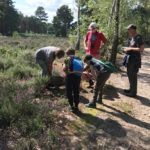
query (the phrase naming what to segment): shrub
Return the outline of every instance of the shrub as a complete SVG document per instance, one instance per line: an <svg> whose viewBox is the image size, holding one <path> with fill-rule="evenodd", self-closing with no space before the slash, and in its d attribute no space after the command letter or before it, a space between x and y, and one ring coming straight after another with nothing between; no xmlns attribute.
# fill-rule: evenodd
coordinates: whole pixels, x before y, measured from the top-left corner
<svg viewBox="0 0 150 150"><path fill-rule="evenodd" d="M31 68L27 66L15 65L17 66L13 66L15 67L9 69L8 72L14 77L18 79L26 79L32 77L33 77L33 73L32 68Z"/></svg>
<svg viewBox="0 0 150 150"><path fill-rule="evenodd" d="M37 97L42 95L44 89L45 89L49 82L49 78L48 77L44 77L40 76L38 77L36 77L31 83L32 88L33 86L35 96L37 96Z"/></svg>
<svg viewBox="0 0 150 150"><path fill-rule="evenodd" d="M4 63L2 59L0 57L0 71L4 70Z"/></svg>
<svg viewBox="0 0 150 150"><path fill-rule="evenodd" d="M20 34L16 31L14 31L12 37L15 38L20 38Z"/></svg>

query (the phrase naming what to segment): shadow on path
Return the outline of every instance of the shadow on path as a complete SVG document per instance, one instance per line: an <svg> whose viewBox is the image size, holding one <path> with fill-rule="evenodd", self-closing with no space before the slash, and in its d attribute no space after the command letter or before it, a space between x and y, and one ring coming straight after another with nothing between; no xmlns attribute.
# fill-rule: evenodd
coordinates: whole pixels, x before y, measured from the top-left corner
<svg viewBox="0 0 150 150"><path fill-rule="evenodd" d="M106 133L112 136L117 137L125 137L126 135L126 131L117 121L107 118L109 119L104 120L98 117L92 115L88 113L80 113L77 115L81 118L87 123L91 125L94 125L96 128L96 132L99 129L101 129ZM95 135L94 140L96 137Z"/></svg>
<svg viewBox="0 0 150 150"><path fill-rule="evenodd" d="M110 112L106 110L98 108L97 109L101 111L112 115L116 117L120 118L126 122L131 124L136 125L143 128L150 130L150 124L139 120L131 116L124 112L122 112L119 110L113 107L109 106L105 104L103 104L104 106L116 112Z"/></svg>

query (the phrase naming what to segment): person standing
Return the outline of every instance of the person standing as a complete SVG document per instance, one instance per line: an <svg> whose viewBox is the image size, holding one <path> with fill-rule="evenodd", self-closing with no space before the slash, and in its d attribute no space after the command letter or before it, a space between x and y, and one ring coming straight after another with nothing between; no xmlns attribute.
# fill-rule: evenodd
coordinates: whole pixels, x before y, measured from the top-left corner
<svg viewBox="0 0 150 150"><path fill-rule="evenodd" d="M103 33L98 31L97 28L97 24L94 22L92 22L89 26L88 28L89 30L86 35L84 39L84 47L87 55L88 54L89 54L93 56L94 58L99 59L100 59L100 50L102 46L103 45L107 43L107 40Z"/></svg>
<svg viewBox="0 0 150 150"><path fill-rule="evenodd" d="M144 50L144 46L143 42L142 37L139 33L138 35L136 28L137 29L136 25L132 24L130 24L127 28L129 36L128 43L128 47L124 48L124 51L126 54L124 58L123 65L127 67L127 74L130 86L129 89L125 89L124 91L126 95L132 97L136 97L137 93L137 74L139 70L140 67L141 69L141 52L145 51Z"/></svg>
<svg viewBox="0 0 150 150"><path fill-rule="evenodd" d="M71 48L69 48L66 52L67 57L66 58L64 61L63 69L66 75L66 80L65 78L66 84L66 93L68 100L70 107L69 105L69 110L72 112L77 112L79 111L78 106L80 101L79 99L80 87L81 77L83 70L84 66L83 62L79 57L75 56L75 50Z"/></svg>
<svg viewBox="0 0 150 150"><path fill-rule="evenodd" d="M100 59L100 50L102 46L103 45L107 43L107 40L103 33L98 31L97 28L97 24L95 22L91 22L91 23L88 28L89 31L87 33L84 39L84 46L86 53L86 54L90 54L93 57L97 59ZM89 84L88 88L92 88L94 84L93 80L91 79L89 80ZM90 74L90 69L89 72Z"/></svg>

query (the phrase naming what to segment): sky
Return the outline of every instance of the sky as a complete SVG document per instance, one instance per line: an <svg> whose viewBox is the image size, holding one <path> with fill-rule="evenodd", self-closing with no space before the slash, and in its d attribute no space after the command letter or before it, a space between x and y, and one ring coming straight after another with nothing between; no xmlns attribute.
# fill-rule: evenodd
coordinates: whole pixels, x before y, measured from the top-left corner
<svg viewBox="0 0 150 150"><path fill-rule="evenodd" d="M75 18L76 18L77 14L77 8L75 4L75 0L13 0L15 8L19 11L23 13L23 14L28 16L35 15L35 12L38 6L42 6L44 7L46 14L47 12L49 19L48 17L48 22L52 22L53 18L56 14L57 9L61 7L63 5L68 5L68 6L72 11Z"/></svg>

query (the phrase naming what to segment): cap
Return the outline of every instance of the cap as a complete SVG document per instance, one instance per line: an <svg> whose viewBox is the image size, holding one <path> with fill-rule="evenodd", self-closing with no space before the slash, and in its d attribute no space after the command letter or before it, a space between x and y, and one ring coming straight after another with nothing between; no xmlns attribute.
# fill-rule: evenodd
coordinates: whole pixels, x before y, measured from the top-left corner
<svg viewBox="0 0 150 150"><path fill-rule="evenodd" d="M131 24L127 26L127 29L135 29L136 30L137 29L136 25L132 24Z"/></svg>
<svg viewBox="0 0 150 150"><path fill-rule="evenodd" d="M91 22L88 28L90 29L91 28L97 28L97 24L95 22Z"/></svg>

